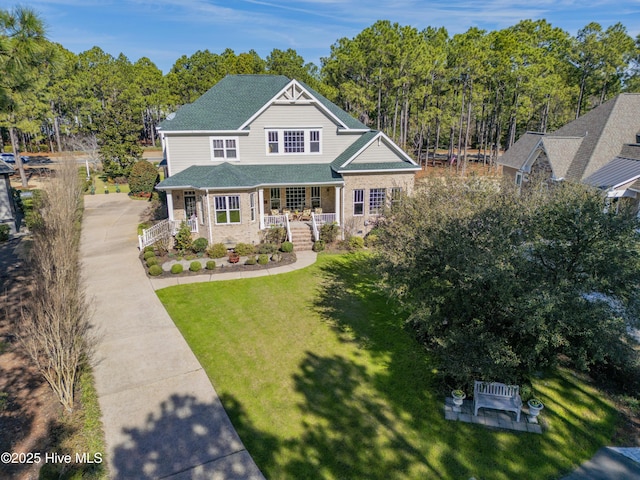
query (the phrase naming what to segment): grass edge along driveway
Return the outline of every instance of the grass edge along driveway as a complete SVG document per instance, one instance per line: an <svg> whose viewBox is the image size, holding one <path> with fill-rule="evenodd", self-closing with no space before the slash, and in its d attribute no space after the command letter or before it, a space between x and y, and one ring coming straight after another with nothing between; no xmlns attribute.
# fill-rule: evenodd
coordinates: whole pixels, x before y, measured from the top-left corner
<svg viewBox="0 0 640 480"><path fill-rule="evenodd" d="M593 389L568 372L561 371L533 381L535 389L546 405L543 415L550 427L543 435L492 430L476 425L445 421L443 410L444 394L438 390L437 368L402 325L404 319L394 312L394 305L376 287L367 254L321 255L314 266L282 275L171 287L156 292L209 376L244 443L267 479L328 478L402 479L407 478L550 479L559 477L590 457L611 438L617 419L616 410Z"/></svg>

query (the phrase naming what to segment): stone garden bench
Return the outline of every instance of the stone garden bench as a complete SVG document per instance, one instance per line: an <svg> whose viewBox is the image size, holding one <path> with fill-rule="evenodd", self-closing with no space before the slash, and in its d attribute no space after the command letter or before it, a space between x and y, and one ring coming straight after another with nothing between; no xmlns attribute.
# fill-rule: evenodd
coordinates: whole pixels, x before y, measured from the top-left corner
<svg viewBox="0 0 640 480"><path fill-rule="evenodd" d="M519 386L515 385L507 385L502 383L474 381L474 415L477 416L479 408L488 408L512 412L516 413L516 421L519 422L522 405L522 401L519 392Z"/></svg>

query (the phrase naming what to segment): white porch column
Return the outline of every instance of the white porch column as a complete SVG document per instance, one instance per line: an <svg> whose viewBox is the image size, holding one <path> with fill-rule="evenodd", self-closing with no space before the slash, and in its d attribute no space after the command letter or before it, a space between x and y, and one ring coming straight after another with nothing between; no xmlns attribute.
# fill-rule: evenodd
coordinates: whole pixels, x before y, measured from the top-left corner
<svg viewBox="0 0 640 480"><path fill-rule="evenodd" d="M335 189L335 207L336 221L340 226L341 222L341 212L342 208L341 201L341 192L342 188L340 186L336 186Z"/></svg>
<svg viewBox="0 0 640 480"><path fill-rule="evenodd" d="M258 191L259 214L259 221L260 225L259 226L260 230L263 230L265 228L264 217L264 189L260 188Z"/></svg>
<svg viewBox="0 0 640 480"><path fill-rule="evenodd" d="M166 195L167 202L168 216L169 220L173 221L174 219L173 206L173 191L168 189L167 193L167 197Z"/></svg>

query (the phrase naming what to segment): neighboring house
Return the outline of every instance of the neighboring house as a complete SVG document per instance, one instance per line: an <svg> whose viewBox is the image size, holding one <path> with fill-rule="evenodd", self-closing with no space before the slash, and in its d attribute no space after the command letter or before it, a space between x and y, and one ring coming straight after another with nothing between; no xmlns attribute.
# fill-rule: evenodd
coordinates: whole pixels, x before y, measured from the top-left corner
<svg viewBox="0 0 640 480"><path fill-rule="evenodd" d="M532 174L541 174L553 180L564 180L584 182L621 155L626 146L638 141L636 136L640 131L640 94L627 93L619 95L552 133L544 133L527 132L506 152L497 160L503 167L503 174L511 178L519 185L526 183Z"/></svg>
<svg viewBox="0 0 640 480"><path fill-rule="evenodd" d="M640 198L640 133L634 144L628 144L623 146L620 153L610 162L583 180L584 183L606 190L609 198L625 198L629 199L637 205Z"/></svg>
<svg viewBox="0 0 640 480"><path fill-rule="evenodd" d="M191 230L212 243L220 242L232 246L239 242L259 244L263 231L274 225L286 226L291 239L295 224L309 243L322 223L335 222L351 234L364 235L387 204L403 193L410 194L413 188L415 173L421 168L382 132L372 130L339 108L304 83L282 76L262 75L230 75L223 79L193 103L180 108L159 125L164 151L163 166L168 177L156 187L166 192L170 221L190 220Z"/></svg>
<svg viewBox="0 0 640 480"><path fill-rule="evenodd" d="M10 181L9 177L14 171L12 167L0 159L0 224L7 224L11 227L11 232L15 234L17 227L17 221L18 221L16 208L11 191Z"/></svg>

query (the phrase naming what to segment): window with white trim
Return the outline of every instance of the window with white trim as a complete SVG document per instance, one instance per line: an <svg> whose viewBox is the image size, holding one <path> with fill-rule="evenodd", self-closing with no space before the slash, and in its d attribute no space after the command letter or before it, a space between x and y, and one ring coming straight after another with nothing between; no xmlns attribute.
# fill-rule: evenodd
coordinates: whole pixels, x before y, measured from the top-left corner
<svg viewBox="0 0 640 480"><path fill-rule="evenodd" d="M392 207L399 204L401 202L402 196L402 188L400 187L392 187L391 192L391 205Z"/></svg>
<svg viewBox="0 0 640 480"><path fill-rule="evenodd" d="M240 212L240 197L237 195L230 196L214 196L215 212L215 218L216 224L231 224L240 223L241 219Z"/></svg>
<svg viewBox="0 0 640 480"><path fill-rule="evenodd" d="M270 208L273 210L280 210L281 206L281 193L280 188L271 188L270 191Z"/></svg>
<svg viewBox="0 0 640 480"><path fill-rule="evenodd" d="M353 212L354 216L362 216L364 213L364 189L358 189L353 191Z"/></svg>
<svg viewBox="0 0 640 480"><path fill-rule="evenodd" d="M297 210L302 211L306 203L306 187L286 187L286 208L292 210Z"/></svg>
<svg viewBox="0 0 640 480"><path fill-rule="evenodd" d="M311 189L311 208L320 208L321 206L321 187L317 186L312 186Z"/></svg>
<svg viewBox="0 0 640 480"><path fill-rule="evenodd" d="M384 208L386 196L386 188L371 188L369 194L369 213L373 215L381 214Z"/></svg>
<svg viewBox="0 0 640 480"><path fill-rule="evenodd" d="M213 160L222 160L224 159L237 160L239 156L238 153L238 143L236 138L213 137L211 141L212 141L212 156Z"/></svg>
<svg viewBox="0 0 640 480"><path fill-rule="evenodd" d="M266 131L267 153L272 155L295 154L317 154L321 153L321 129L270 129Z"/></svg>

